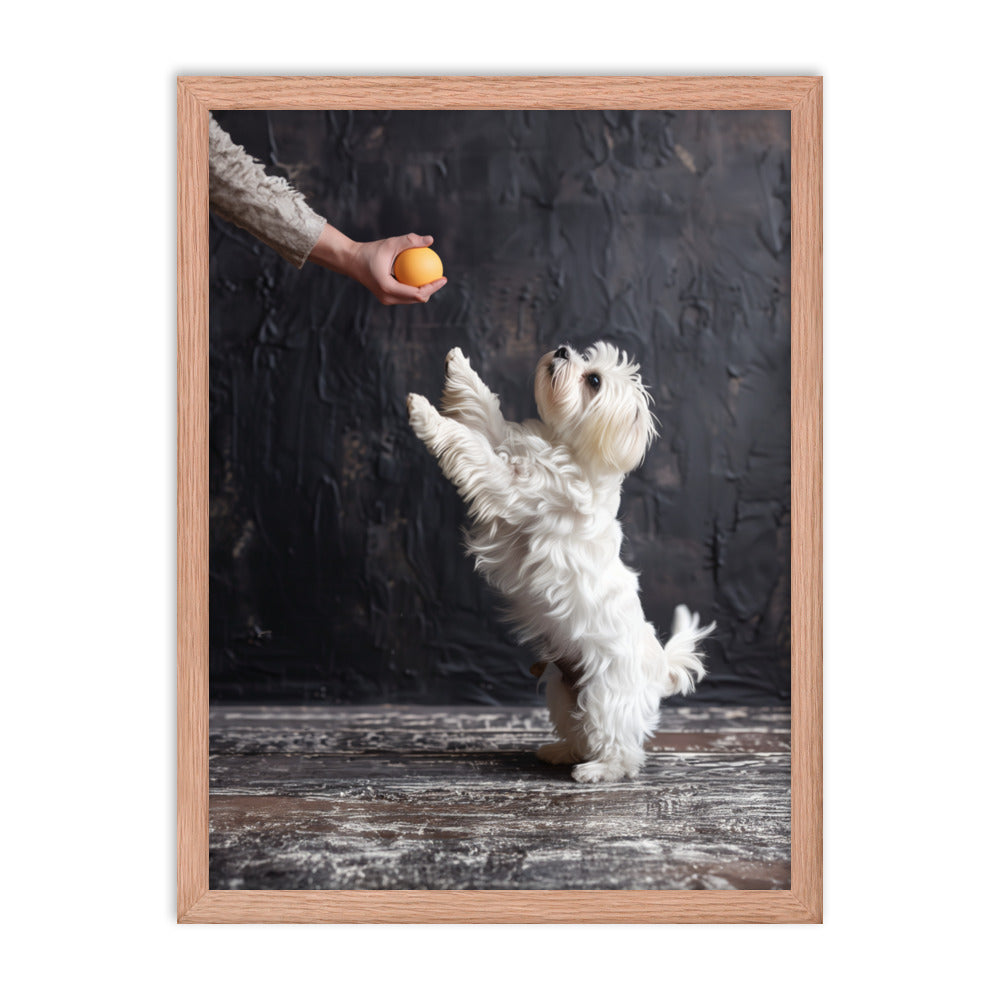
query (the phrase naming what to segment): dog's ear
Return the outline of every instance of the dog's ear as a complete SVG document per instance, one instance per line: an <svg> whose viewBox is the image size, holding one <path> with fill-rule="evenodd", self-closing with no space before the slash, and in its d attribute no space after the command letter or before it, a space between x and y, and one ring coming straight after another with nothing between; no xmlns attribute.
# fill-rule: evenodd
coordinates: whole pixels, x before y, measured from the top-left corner
<svg viewBox="0 0 1000 1000"><path fill-rule="evenodd" d="M654 419L649 408L649 395L636 379L609 379L603 395L596 398L586 423L589 449L608 469L625 476L640 464L656 435Z"/></svg>
<svg viewBox="0 0 1000 1000"><path fill-rule="evenodd" d="M624 408L615 414L611 422L614 426L613 431L607 438L605 460L610 466L623 474L629 473L641 464L656 434L653 418L647 406L638 403L633 411Z"/></svg>

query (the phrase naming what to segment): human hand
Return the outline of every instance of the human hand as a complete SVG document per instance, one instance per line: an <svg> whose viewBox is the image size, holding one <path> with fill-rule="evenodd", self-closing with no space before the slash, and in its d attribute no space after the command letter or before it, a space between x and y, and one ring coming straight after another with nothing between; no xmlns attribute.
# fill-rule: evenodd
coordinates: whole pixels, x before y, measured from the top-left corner
<svg viewBox="0 0 1000 1000"><path fill-rule="evenodd" d="M433 237L410 234L369 242L354 242L327 223L308 260L354 279L371 291L383 305L423 303L448 282L445 277L418 288L402 284L393 277L392 269L396 256L407 248L431 246Z"/></svg>

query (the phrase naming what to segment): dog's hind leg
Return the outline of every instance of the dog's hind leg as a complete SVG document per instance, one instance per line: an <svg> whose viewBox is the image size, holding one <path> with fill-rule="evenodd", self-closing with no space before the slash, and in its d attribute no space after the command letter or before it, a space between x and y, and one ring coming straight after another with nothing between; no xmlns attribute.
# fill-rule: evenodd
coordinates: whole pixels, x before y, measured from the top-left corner
<svg viewBox="0 0 1000 1000"><path fill-rule="evenodd" d="M587 750L584 761L573 768L572 777L579 782L612 782L635 777L643 766L646 756L644 744L647 737L653 730L658 713L659 699L651 689L631 692L614 691L599 677L584 687L579 698L580 717L587 740Z"/></svg>
<svg viewBox="0 0 1000 1000"><path fill-rule="evenodd" d="M543 745L536 750L536 756L544 762L553 765L569 765L578 763L581 759L566 740L561 740Z"/></svg>
<svg viewBox="0 0 1000 1000"><path fill-rule="evenodd" d="M491 392L471 366L461 349L455 347L446 356L446 371L445 384L441 402L441 413L484 435L494 448L505 438L506 424L501 412L499 400L496 394Z"/></svg>
<svg viewBox="0 0 1000 1000"><path fill-rule="evenodd" d="M549 713L558 740L540 747L536 752L539 759L547 763L556 765L573 764L582 760L583 756L578 723L574 717L576 706L576 698L574 689L564 681L560 673L553 665L549 665L544 676L546 681L546 700Z"/></svg>

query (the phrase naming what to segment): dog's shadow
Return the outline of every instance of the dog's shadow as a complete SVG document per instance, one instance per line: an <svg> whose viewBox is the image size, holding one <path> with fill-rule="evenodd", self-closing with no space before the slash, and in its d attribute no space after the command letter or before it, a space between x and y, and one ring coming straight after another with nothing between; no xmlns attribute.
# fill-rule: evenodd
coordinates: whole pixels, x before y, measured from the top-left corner
<svg viewBox="0 0 1000 1000"><path fill-rule="evenodd" d="M557 785L577 788L582 787L571 777L572 765L555 765L544 762L538 758L533 749L504 751L491 749L475 753L457 753L455 757L466 757L477 776L484 779L496 778L498 782L509 783L512 779L541 785Z"/></svg>

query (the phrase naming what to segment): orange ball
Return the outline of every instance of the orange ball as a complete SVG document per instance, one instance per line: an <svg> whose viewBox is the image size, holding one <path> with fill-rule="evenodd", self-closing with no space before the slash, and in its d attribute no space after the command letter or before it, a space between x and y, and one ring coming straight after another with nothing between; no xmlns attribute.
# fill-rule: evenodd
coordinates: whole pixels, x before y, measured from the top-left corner
<svg viewBox="0 0 1000 1000"><path fill-rule="evenodd" d="M430 247L419 247L404 250L396 257L393 267L393 273L396 280L403 284L416 287L420 287L443 277L443 265L439 256Z"/></svg>

